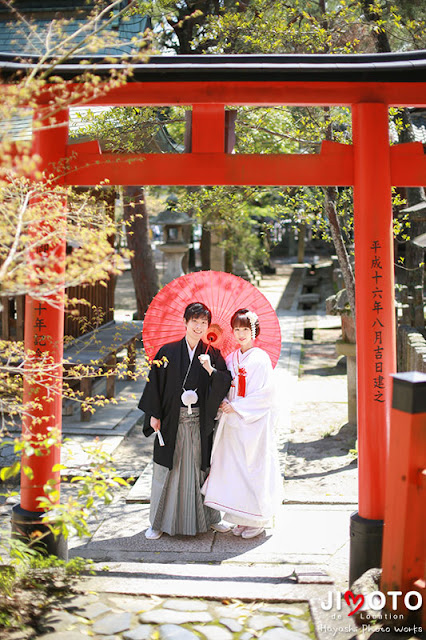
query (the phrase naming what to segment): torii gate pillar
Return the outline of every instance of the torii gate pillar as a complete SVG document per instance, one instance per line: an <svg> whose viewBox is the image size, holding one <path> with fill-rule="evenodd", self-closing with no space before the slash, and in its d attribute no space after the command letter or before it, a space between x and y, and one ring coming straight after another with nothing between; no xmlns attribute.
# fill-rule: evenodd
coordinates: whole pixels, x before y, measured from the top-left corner
<svg viewBox="0 0 426 640"><path fill-rule="evenodd" d="M357 355L358 431L359 470L359 511L351 517L350 584L369 568L381 566L381 551L385 493L385 482L392 386L390 377L396 370L393 233L392 221L390 149L387 105L382 103L360 103L353 106L354 182L354 207Z"/></svg>
<svg viewBox="0 0 426 640"><path fill-rule="evenodd" d="M25 320L25 350L31 359L33 368L39 361L44 362L38 375L32 371L30 379L24 375L23 405L29 407L23 418L23 437L32 445L33 453L23 453L21 461L21 501L12 510L12 530L14 535L26 540L42 535L42 545L48 553L64 559L68 557L67 543L63 536L54 536L49 527L43 520L45 513L38 503L38 498L46 495L45 487L48 483L55 492L55 502L59 502L60 480L60 444L62 421L62 373L64 318L64 290L60 287L58 292L42 300L26 295ZM50 117L42 116L43 112L35 112L34 120L37 124L33 131L33 152L41 158L38 168L47 177L57 175L58 165L66 155L66 147L68 139L68 110L66 109ZM57 211L56 220L44 223L47 236L54 221L63 231L62 237L31 249L33 254L43 253L53 258L55 270L60 280L65 279L65 251L66 247L65 230L66 223L64 202L64 211ZM56 443L50 446L44 443L50 437L56 438ZM43 207L43 194L36 196ZM47 199L45 207L50 206ZM43 277L39 272L37 277Z"/></svg>

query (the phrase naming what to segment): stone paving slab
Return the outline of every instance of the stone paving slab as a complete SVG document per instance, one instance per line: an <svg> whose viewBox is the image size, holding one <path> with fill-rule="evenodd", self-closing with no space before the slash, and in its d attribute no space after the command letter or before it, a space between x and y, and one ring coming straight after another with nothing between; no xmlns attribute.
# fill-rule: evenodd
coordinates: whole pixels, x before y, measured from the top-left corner
<svg viewBox="0 0 426 640"><path fill-rule="evenodd" d="M126 437L132 430L136 424L140 423L142 416L141 410L132 408L134 409L127 409L127 413L123 413L123 418L114 423L108 424L106 420L93 423L85 423L87 426L82 426L76 423L73 423L66 426L63 431L64 435L72 436L77 435L91 436L92 439L97 436L108 436L113 435ZM135 400L132 400L132 404L134 404Z"/></svg>
<svg viewBox="0 0 426 640"><path fill-rule="evenodd" d="M333 376L332 384L324 378L316 380L315 379L307 381L302 379L293 386L294 397L293 395L293 404L296 402L305 402L308 410L310 406L316 403L334 404L338 403L347 406L347 385L346 374L339 376ZM305 400L309 397L309 403Z"/></svg>
<svg viewBox="0 0 426 640"><path fill-rule="evenodd" d="M285 264L279 264L277 260L277 274L261 278L260 289L275 310L283 308L284 291L287 289L287 297L288 303L285 308L289 311L293 303L294 308L297 308L297 295L301 292L303 285L303 276L306 271L307 265L298 265L289 263Z"/></svg>
<svg viewBox="0 0 426 640"><path fill-rule="evenodd" d="M61 450L61 463L70 468L76 468L82 466L87 465L91 457L89 450L93 445L92 438L88 439L85 435L74 435L72 439L66 439ZM102 438L102 441L99 442L99 446L104 453L113 454L123 440L122 436L109 435ZM63 475L68 475L70 470L66 469L61 471Z"/></svg>
<svg viewBox="0 0 426 640"><path fill-rule="evenodd" d="M305 584L297 584L281 578L259 577L255 578L245 576L241 576L234 565L228 576L222 575L206 577L206 567L197 566L198 572L193 573L189 576L179 576L172 573L175 565L163 565L163 574L157 570L153 573L149 573L150 565L144 563L137 574L131 575L127 573L119 574L90 576L84 580L84 586L87 590L108 593L143 595L172 596L177 594L181 597L198 598L245 599L275 602L283 601L290 602L307 601L311 598L321 596L325 602L331 585Z"/></svg>
<svg viewBox="0 0 426 640"><path fill-rule="evenodd" d="M72 555L80 555L97 561L136 560L152 561L156 559L165 563L185 561L189 563L199 562L206 563L240 562L249 564L268 563L310 562L326 566L343 550L341 564L347 561L350 516L354 509L354 505L283 505L276 519L275 528L256 538L247 540L235 537L232 533L218 534L212 531L192 537L163 535L159 540L147 540L143 534L149 523L149 505L119 503L103 521L87 544L74 539L70 544ZM252 566L251 573L256 576L256 567Z"/></svg>
<svg viewBox="0 0 426 640"><path fill-rule="evenodd" d="M64 602L64 611L50 617L49 624L45 626L51 631L41 637L51 640L69 640L79 637L89 637L106 640L144 640L150 638L169 638L175 640L195 640L200 637L207 640L231 640L234 633L238 633L240 640L250 640L254 638L268 638L278 640L308 640L313 638L313 624L307 602L294 604L282 602L271 603L235 600L168 597L111 594L105 592L98 595L97 604L104 607L105 615L99 616L99 609L93 609L92 595L71 597Z"/></svg>
<svg viewBox="0 0 426 640"><path fill-rule="evenodd" d="M141 412L137 412L136 406L145 382L141 380L137 381L129 381L117 381L116 386L117 390L116 395L117 404L113 403L109 403L102 407L97 407L89 422L81 422L79 411L76 411L72 416L63 416L63 433L89 433L103 431L110 431L122 427L124 422L127 426L127 432L136 424L137 420L141 418Z"/></svg>
<svg viewBox="0 0 426 640"><path fill-rule="evenodd" d="M126 497L126 503L141 503L148 504L150 503L151 487L152 474L153 466L152 462L147 465L129 492Z"/></svg>
<svg viewBox="0 0 426 640"><path fill-rule="evenodd" d="M181 578L198 578L216 580L229 580L233 578L240 581L246 581L280 583L297 584L309 582L309 576L314 576L319 578L321 582L329 584L332 580L325 569L319 565L314 569L311 564L285 563L276 563L258 562L255 568L248 563L241 562L237 557L234 562L214 563L199 565L192 563L187 563L183 560L173 563L165 563L157 557L153 562L146 562L142 563L121 561L107 563L93 563L92 568L99 577L110 577L114 575L133 577L138 577L142 574L146 576L157 576L163 578L168 577L171 581L174 577Z"/></svg>

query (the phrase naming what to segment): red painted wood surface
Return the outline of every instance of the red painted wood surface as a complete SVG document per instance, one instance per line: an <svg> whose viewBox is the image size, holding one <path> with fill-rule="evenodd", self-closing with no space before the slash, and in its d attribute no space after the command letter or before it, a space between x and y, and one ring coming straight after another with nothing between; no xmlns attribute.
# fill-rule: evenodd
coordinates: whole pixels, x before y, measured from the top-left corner
<svg viewBox="0 0 426 640"><path fill-rule="evenodd" d="M384 511L385 476L391 401L391 384L390 375L396 371L395 338L394 282L393 240L388 115L387 107L382 104L353 105L354 175L354 218L356 298L358 429L359 495L359 516L369 519L383 519Z"/></svg>
<svg viewBox="0 0 426 640"><path fill-rule="evenodd" d="M208 81L192 82L129 82L124 86L95 97L90 101L90 105L121 105L134 106L149 105L154 106L207 104L246 105L261 105L265 106L284 105L304 106L315 105L335 105L350 106L357 103L368 102L381 102L390 106L424 106L426 102L426 84L414 82L401 83L371 82L308 82L304 81L228 82L212 82ZM47 91L44 99L50 101L51 97ZM79 90L78 85L70 85L71 89Z"/></svg>
<svg viewBox="0 0 426 640"><path fill-rule="evenodd" d="M191 129L192 133L191 140L191 151L194 153L207 153L211 154L220 153L224 153L225 149L225 106L214 104L203 104L199 105L194 105L192 112L192 120Z"/></svg>
<svg viewBox="0 0 426 640"><path fill-rule="evenodd" d="M391 415L389 460L387 476L384 535L383 542L381 589L383 593L394 590L400 590L404 594L413 590L422 594L423 600L422 623L426 629L426 591L425 587L426 571L426 413L410 413L392 408ZM400 597L398 613L407 613Z"/></svg>
<svg viewBox="0 0 426 640"><path fill-rule="evenodd" d="M234 155L221 153L159 154L144 154L121 157L117 154L91 154L81 153L71 160L72 169L66 176L66 184L95 185L108 178L110 184L145 185L214 185L218 184L241 185L317 185L330 184L344 186L352 184L352 166L351 147L344 145L338 145L343 148L335 153L313 154L294 154Z"/></svg>
<svg viewBox="0 0 426 640"><path fill-rule="evenodd" d="M70 162L70 170L65 177L66 184L92 186L107 179L110 184L145 185L179 185L188 186L226 184L235 185L321 185L350 186L354 184L353 165L353 146L323 141L320 154L236 154L214 153L156 154L133 154L91 153L79 149L80 145L68 145L67 152ZM421 142L390 147L391 180L392 186L423 186L426 182L426 157L423 153Z"/></svg>
<svg viewBox="0 0 426 640"><path fill-rule="evenodd" d="M22 456L21 491L21 508L30 511L41 511L37 499L45 494L43 486L50 481L53 489L60 490L60 471L53 471L53 467L60 462L60 446L44 447L43 442L53 431L55 438L60 437L62 417L62 367L64 324L64 310L63 291L48 300L38 300L30 295L26 297L24 342L26 351L32 351L31 364L40 370L34 384L33 375L24 375L24 392L23 401L26 412L23 418L23 437L29 441L35 450L41 451L42 455L26 455ZM38 169L50 174L65 154L68 135L68 112L61 112L54 116L57 126L53 127L50 119L33 131L33 153L38 155L42 160ZM63 239L53 245L43 245L43 251L54 255L56 271L63 275L65 268L65 232ZM65 209L62 215L58 210L58 224L62 224L65 217ZM32 478L23 471L28 466L32 471ZM41 195L37 205L44 204Z"/></svg>

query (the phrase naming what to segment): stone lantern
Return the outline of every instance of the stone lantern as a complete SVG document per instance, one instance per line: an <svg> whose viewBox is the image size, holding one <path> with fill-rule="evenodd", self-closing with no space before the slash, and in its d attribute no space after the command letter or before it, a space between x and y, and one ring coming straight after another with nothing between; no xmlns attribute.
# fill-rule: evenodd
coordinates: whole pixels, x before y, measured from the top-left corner
<svg viewBox="0 0 426 640"><path fill-rule="evenodd" d="M174 194L167 199L167 208L156 216L152 221L152 223L163 227L163 242L158 248L164 253L165 269L162 279L162 284L164 285L183 274L182 264L182 260L189 248L189 244L186 243L183 236L183 227L193 224L193 220L183 212L177 211L177 197Z"/></svg>

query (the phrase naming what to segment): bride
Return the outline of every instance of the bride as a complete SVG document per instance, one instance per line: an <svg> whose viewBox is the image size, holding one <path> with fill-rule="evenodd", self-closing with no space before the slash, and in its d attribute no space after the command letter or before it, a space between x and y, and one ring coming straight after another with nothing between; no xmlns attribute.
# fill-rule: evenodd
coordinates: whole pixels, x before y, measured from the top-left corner
<svg viewBox="0 0 426 640"><path fill-rule="evenodd" d="M232 531L234 535L249 539L260 535L274 514L282 499L282 481L279 469L277 450L274 435L273 384L273 370L269 355L263 350L255 346L255 341L260 332L259 320L255 313L246 309L238 309L231 319L231 326L240 348L226 357L226 364L232 375L231 391L221 405L222 414L217 430L212 451L210 473L203 487L206 506L225 512L224 519L236 525Z"/></svg>

